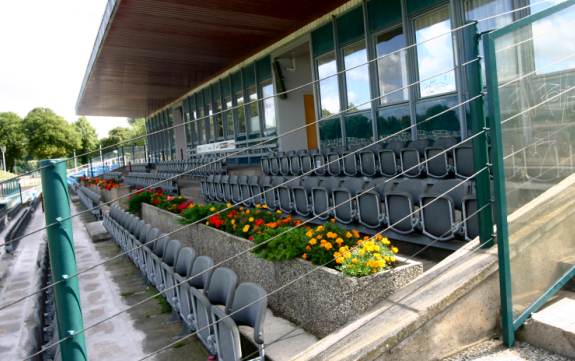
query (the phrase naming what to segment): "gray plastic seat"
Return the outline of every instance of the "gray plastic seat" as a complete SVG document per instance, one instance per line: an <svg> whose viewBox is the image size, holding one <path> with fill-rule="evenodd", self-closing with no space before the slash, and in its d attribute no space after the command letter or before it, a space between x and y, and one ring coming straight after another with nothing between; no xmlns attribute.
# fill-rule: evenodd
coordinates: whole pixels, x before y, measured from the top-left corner
<svg viewBox="0 0 575 361"><path fill-rule="evenodd" d="M357 216L357 202L356 197L364 188L366 181L361 178L355 178L351 177L349 178L345 178L338 187L333 190L334 215L338 222L346 224L349 224L355 221Z"/></svg>
<svg viewBox="0 0 575 361"><path fill-rule="evenodd" d="M326 153L326 157L327 173L332 176L339 176L343 174L343 171L341 153L338 151L334 150Z"/></svg>
<svg viewBox="0 0 575 361"><path fill-rule="evenodd" d="M279 204L277 196L277 191L276 187L286 181L283 177L272 177L269 185L264 186L264 199L266 204L270 210L275 210L278 208Z"/></svg>
<svg viewBox="0 0 575 361"><path fill-rule="evenodd" d="M336 189L341 181L341 179L336 177L322 177L318 186L312 189L312 203L313 215L322 220L328 219L333 212L331 208L333 204L333 190Z"/></svg>
<svg viewBox="0 0 575 361"><path fill-rule="evenodd" d="M228 178L229 180L229 175L222 175L218 184L216 184L216 191L215 196L216 200L221 202L225 201L225 195L224 190L225 184L229 183Z"/></svg>
<svg viewBox="0 0 575 361"><path fill-rule="evenodd" d="M270 167L270 174L274 176L276 176L280 174L280 167L279 160L279 156L276 152L275 154L272 154L269 159Z"/></svg>
<svg viewBox="0 0 575 361"><path fill-rule="evenodd" d="M181 241L173 239L167 243L163 257L162 256L161 272L163 288L165 291L164 296L174 311L177 304L176 290L174 286L173 279L174 267L178 257L179 253L182 248Z"/></svg>
<svg viewBox="0 0 575 361"><path fill-rule="evenodd" d="M396 175L399 169L398 160L399 154L404 145L402 141L393 141L384 145L384 148L378 151L379 165L379 169L380 173L384 176L391 177Z"/></svg>
<svg viewBox="0 0 575 361"><path fill-rule="evenodd" d="M326 155L322 152L314 152L312 160L313 160L312 170L313 168L314 170L316 175L321 176L323 176L327 174L326 160Z"/></svg>
<svg viewBox="0 0 575 361"><path fill-rule="evenodd" d="M367 149L360 151L358 157L359 169L360 175L368 177L372 177L376 176L379 171L378 164L378 153L381 148L382 150L382 145L379 143L373 145Z"/></svg>
<svg viewBox="0 0 575 361"><path fill-rule="evenodd" d="M160 234L158 241L154 242L154 247L153 251L150 255L150 259L152 263L152 271L150 275L149 273L149 278L153 285L161 292L164 288L162 272L162 260L169 240L167 235L164 233Z"/></svg>
<svg viewBox="0 0 575 361"><path fill-rule="evenodd" d="M218 174L213 176L212 183L211 181L209 189L210 199L213 200L218 200L218 189L221 183L221 181L222 175Z"/></svg>
<svg viewBox="0 0 575 361"><path fill-rule="evenodd" d="M352 177L357 176L359 172L359 164L358 160L357 153L356 151L351 151L347 153L342 155L342 170L344 175Z"/></svg>
<svg viewBox="0 0 575 361"><path fill-rule="evenodd" d="M261 287L253 283L241 283L237 288L234 295L232 306L228 315L222 308L212 307L212 313L214 321L218 359L222 361L235 361L243 359L238 326L247 326L253 328L253 339L257 346L259 355L258 360L264 361L265 357L265 353L263 327L267 306L267 294Z"/></svg>
<svg viewBox="0 0 575 361"><path fill-rule="evenodd" d="M182 247L179 253L175 265L174 263L173 271L170 275L172 278L171 284L175 286L176 294L176 304L175 308L179 313L183 321L186 315L191 313L191 305L185 289L187 284L187 280L192 270L193 264L197 255L196 251L190 247Z"/></svg>
<svg viewBox="0 0 575 361"><path fill-rule="evenodd" d="M270 171L270 160L269 156L262 156L260 161L262 172L264 175L268 175L271 174Z"/></svg>
<svg viewBox="0 0 575 361"><path fill-rule="evenodd" d="M451 154L453 154L453 149L451 149L458 141L453 137L443 137L436 140L433 145L425 148L426 172L428 176L435 178L445 178L449 176L452 170L452 164Z"/></svg>
<svg viewBox="0 0 575 361"><path fill-rule="evenodd" d="M301 160L301 167L302 174L309 175L313 175L315 167L315 162L314 158L318 153L316 149L312 149L303 153L300 158Z"/></svg>
<svg viewBox="0 0 575 361"><path fill-rule="evenodd" d="M285 181L283 185L277 187L278 206L280 210L287 213L291 213L295 206L295 203L292 191L293 187L299 186L301 182L301 178L297 177Z"/></svg>
<svg viewBox="0 0 575 361"><path fill-rule="evenodd" d="M311 197L312 189L318 186L320 181L320 177L305 177L300 183L299 185L294 185L292 188L292 193L294 204L294 211L299 215L306 217L310 215L312 211L312 201Z"/></svg>
<svg viewBox="0 0 575 361"><path fill-rule="evenodd" d="M422 180L414 179L401 179L400 181L396 181L393 186L386 194L386 211L389 227L395 231L402 234L408 234L413 232L419 228L419 219L418 208L420 201L420 197L426 190L428 184Z"/></svg>
<svg viewBox="0 0 575 361"><path fill-rule="evenodd" d="M433 239L443 241L453 239L458 234L464 234L463 229L464 225L461 221L463 218L463 201L466 195L471 194L470 187L471 183L457 179L437 181L427 192L422 195L421 200L422 233Z"/></svg>
<svg viewBox="0 0 575 361"><path fill-rule="evenodd" d="M358 220L360 224L372 229L376 229L387 223L387 218L385 210L385 195L388 190L392 188L393 184L388 178L380 178L372 181L365 186L366 191L359 195L357 200ZM367 189L372 189L368 191Z"/></svg>
<svg viewBox="0 0 575 361"><path fill-rule="evenodd" d="M224 267L220 267L213 272L205 293L194 288L191 288L192 305L195 307L194 312L196 319L196 335L212 355L217 353L216 339L214 335L212 308L219 306L223 306L225 313L229 313L231 308L234 294L237 284L238 277L235 272L228 268Z"/></svg>
<svg viewBox="0 0 575 361"><path fill-rule="evenodd" d="M290 168L291 174L295 176L303 174L302 173L302 156L308 153L304 150L300 150L300 151L292 153L289 158L290 164Z"/></svg>
<svg viewBox="0 0 575 361"><path fill-rule="evenodd" d="M229 202L233 202L234 198L234 197L239 198L238 176L236 175L232 175L228 177L228 182L225 186L225 200Z"/></svg>
<svg viewBox="0 0 575 361"><path fill-rule="evenodd" d="M472 141L468 141L458 146L453 150L454 166L454 172L456 176L462 178L466 178L471 177L474 173L474 167L473 150L471 142Z"/></svg>
<svg viewBox="0 0 575 361"><path fill-rule="evenodd" d="M429 145L429 140L425 139L419 139L421 140L410 141L405 148L400 151L401 166L403 174L407 177L420 177L422 174L425 168L424 164L421 161L423 158L425 148Z"/></svg>
<svg viewBox="0 0 575 361"><path fill-rule="evenodd" d="M184 300L181 307L183 308L187 305L188 309L181 310L182 317L186 326L190 330L196 330L196 317L194 311L195 309L194 300L191 295L191 288L205 292L213 271L214 262L210 257L204 256L198 256L195 260L191 269L187 277L187 282L180 283L180 298Z"/></svg>
<svg viewBox="0 0 575 361"><path fill-rule="evenodd" d="M265 177L258 177L256 182L254 184L250 184L251 194L253 198L253 204L264 204L265 201L263 192L265 187L270 185L271 183L271 177L267 176L263 176Z"/></svg>
<svg viewBox="0 0 575 361"><path fill-rule="evenodd" d="M257 184L258 176L248 176L250 177L241 178L239 181L240 193L240 197L244 205L249 206L247 207L254 205L254 200L251 191L251 187L253 184Z"/></svg>
<svg viewBox="0 0 575 361"><path fill-rule="evenodd" d="M290 176L291 174L291 164L290 160L292 155L296 153L292 151L285 153L281 153L279 156L280 174L283 176Z"/></svg>

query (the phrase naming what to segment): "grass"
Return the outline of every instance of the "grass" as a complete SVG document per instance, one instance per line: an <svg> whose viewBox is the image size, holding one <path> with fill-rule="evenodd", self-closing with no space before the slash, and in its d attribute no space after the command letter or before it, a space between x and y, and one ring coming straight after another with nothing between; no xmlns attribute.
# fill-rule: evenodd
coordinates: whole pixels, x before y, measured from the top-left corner
<svg viewBox="0 0 575 361"><path fill-rule="evenodd" d="M157 290L149 288L148 291L151 296L156 299L160 307L160 313L171 313L171 307L169 304L162 295L163 294L157 294Z"/></svg>

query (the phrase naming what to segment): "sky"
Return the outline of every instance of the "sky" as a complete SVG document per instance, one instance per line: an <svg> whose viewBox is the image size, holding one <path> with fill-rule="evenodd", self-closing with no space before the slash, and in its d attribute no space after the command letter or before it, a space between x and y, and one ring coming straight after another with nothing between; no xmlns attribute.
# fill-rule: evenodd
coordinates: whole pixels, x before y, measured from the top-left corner
<svg viewBox="0 0 575 361"><path fill-rule="evenodd" d="M77 120L75 106L85 72L106 4L108 0L1 0L0 5L0 112L11 111L23 117L35 107L49 107L70 122ZM126 118L98 117L88 117L100 137L105 137L110 129L119 126L127 126Z"/></svg>

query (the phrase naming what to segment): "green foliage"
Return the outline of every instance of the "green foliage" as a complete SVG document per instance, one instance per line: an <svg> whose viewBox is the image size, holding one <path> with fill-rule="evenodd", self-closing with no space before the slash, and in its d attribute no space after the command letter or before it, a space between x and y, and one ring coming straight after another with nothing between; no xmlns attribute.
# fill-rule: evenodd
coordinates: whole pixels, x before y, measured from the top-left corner
<svg viewBox="0 0 575 361"><path fill-rule="evenodd" d="M83 154L94 151L99 147L99 142L96 131L85 117L82 116L73 124L76 131L80 137L80 141L81 145L79 149L77 149L77 154ZM87 163L88 161L89 155L85 155L80 158L82 163Z"/></svg>
<svg viewBox="0 0 575 361"><path fill-rule="evenodd" d="M272 261L283 261L295 258L303 254L307 245L306 230L304 227L295 228L287 226L283 226L274 229L270 228L266 228L263 232L254 236L254 243L261 245L253 250L254 253L259 257Z"/></svg>
<svg viewBox="0 0 575 361"><path fill-rule="evenodd" d="M23 128L28 138L27 149L29 154L32 158L39 159L59 158L71 155L74 149L78 149L81 145L80 136L76 131L73 125L69 124L63 117L57 115L51 110L47 108L35 108L23 119Z"/></svg>
<svg viewBox="0 0 575 361"><path fill-rule="evenodd" d="M117 127L110 130L107 137L101 140L102 148L117 146L126 146L137 145L141 146L145 144L145 138L143 137L146 133L145 122L145 118L136 118L132 119L128 119L129 127Z"/></svg>
<svg viewBox="0 0 575 361"><path fill-rule="evenodd" d="M206 204L204 205L197 205L191 208L188 208L183 211L181 215L184 218L182 222L184 224L188 224L196 222L202 220L208 216L220 210L225 208L225 206L221 204Z"/></svg>
<svg viewBox="0 0 575 361"><path fill-rule="evenodd" d="M128 139L129 139L130 129L123 127L118 127L111 129L108 133L108 137L101 140L101 144L103 148L111 147L117 145L115 144L121 143ZM121 145L127 145L126 143Z"/></svg>
<svg viewBox="0 0 575 361"><path fill-rule="evenodd" d="M152 197L155 193L151 191L143 191L134 194L129 198L128 203L128 212L135 214L139 214L141 210L142 203L152 204Z"/></svg>
<svg viewBox="0 0 575 361"><path fill-rule="evenodd" d="M27 139L23 128L22 119L17 114L10 112L6 112L4 113L0 113L0 145L6 146L6 155L7 170L12 170L17 160L21 159L25 156Z"/></svg>

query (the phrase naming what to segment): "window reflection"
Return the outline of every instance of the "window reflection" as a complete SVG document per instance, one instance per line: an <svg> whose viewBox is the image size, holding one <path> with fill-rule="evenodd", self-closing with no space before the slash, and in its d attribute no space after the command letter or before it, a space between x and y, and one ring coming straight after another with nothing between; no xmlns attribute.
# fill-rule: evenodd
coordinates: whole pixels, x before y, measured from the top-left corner
<svg viewBox="0 0 575 361"><path fill-rule="evenodd" d="M410 111L409 106L403 103L402 105L387 107L379 111L377 116L378 118L378 127L379 139L395 134L405 129L408 129L392 137L394 139L387 139L390 140L402 140L406 141L411 139L411 132L409 128L411 124Z"/></svg>
<svg viewBox="0 0 575 361"><path fill-rule="evenodd" d="M262 83L262 94L264 99L263 102L264 109L265 127L267 129L276 128L275 108L275 104L273 96L274 92L272 80L269 80Z"/></svg>
<svg viewBox="0 0 575 361"><path fill-rule="evenodd" d="M380 94L380 101L382 105L400 102L408 100L408 90L406 86L408 85L406 50L398 51L406 46L405 37L401 28L399 28L380 35L377 38L378 71ZM385 96L388 92L393 94Z"/></svg>
<svg viewBox="0 0 575 361"><path fill-rule="evenodd" d="M340 111L339 90L338 82L336 74L337 74L337 69L335 57L333 53L322 55L317 59L318 69L318 76L320 80L319 84L321 112L321 117L328 117L339 112Z"/></svg>
<svg viewBox="0 0 575 361"><path fill-rule="evenodd" d="M223 128L223 121L221 112L222 110L221 101L218 97L215 101L215 112L216 114L214 116L216 129L215 127L215 132L217 139L219 139L223 138L224 133Z"/></svg>
<svg viewBox="0 0 575 361"><path fill-rule="evenodd" d="M343 49L344 61L344 65L345 69L349 69L345 73L347 92L348 111L362 110L371 108L370 99L369 72L367 52L363 41L349 46Z"/></svg>
<svg viewBox="0 0 575 361"><path fill-rule="evenodd" d="M226 137L231 138L233 138L234 134L235 134L232 109L231 111L230 109L234 106L232 104L232 100L230 96L226 96L224 99L225 103L225 106L228 111L226 111L224 116L227 128L226 133Z"/></svg>
<svg viewBox="0 0 575 361"><path fill-rule="evenodd" d="M240 90L235 93L236 101L236 110L235 108L236 115L238 122L239 134L242 134L246 132L246 122L244 109L243 104L244 104L244 100L243 95L241 90Z"/></svg>
<svg viewBox="0 0 575 361"><path fill-rule="evenodd" d="M447 5L431 13L416 18L415 22L417 49L417 54L418 68L420 83L420 93L421 97L426 97L455 91L455 75L454 70L448 71L454 67L452 36L449 32L452 28Z"/></svg>
<svg viewBox="0 0 575 361"><path fill-rule="evenodd" d="M258 99L256 87L252 86L253 87L248 88L249 104L250 116L250 120L249 129L251 133L257 133L260 131L259 114Z"/></svg>

